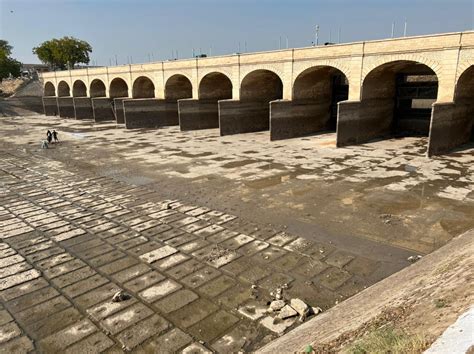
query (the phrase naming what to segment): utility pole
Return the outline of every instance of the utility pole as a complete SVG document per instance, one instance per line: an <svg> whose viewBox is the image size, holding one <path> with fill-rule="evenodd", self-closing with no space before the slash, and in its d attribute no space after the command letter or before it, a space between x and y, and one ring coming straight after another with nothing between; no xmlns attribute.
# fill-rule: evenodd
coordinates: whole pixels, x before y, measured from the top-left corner
<svg viewBox="0 0 474 354"><path fill-rule="evenodd" d="M245 40L244 45L244 52L247 52L247 43Z"/></svg>
<svg viewBox="0 0 474 354"><path fill-rule="evenodd" d="M333 42L332 41L332 31L330 28L329 33L329 43Z"/></svg>
<svg viewBox="0 0 474 354"><path fill-rule="evenodd" d="M406 37L407 33L407 20L405 17L404 30L404 37Z"/></svg>
<svg viewBox="0 0 474 354"><path fill-rule="evenodd" d="M117 56L117 54L115 54L115 65L118 65Z"/></svg>
<svg viewBox="0 0 474 354"><path fill-rule="evenodd" d="M239 54L241 50L240 41L238 43L238 52Z"/></svg>
<svg viewBox="0 0 474 354"><path fill-rule="evenodd" d="M338 32L338 43L341 43L341 28L339 25Z"/></svg>
<svg viewBox="0 0 474 354"><path fill-rule="evenodd" d="M286 49L290 48L289 47L289 44L288 37L286 37Z"/></svg>
<svg viewBox="0 0 474 354"><path fill-rule="evenodd" d="M392 38L394 38L395 24L395 22L392 22L391 39Z"/></svg>
<svg viewBox="0 0 474 354"><path fill-rule="evenodd" d="M319 43L319 27L320 29L319 25L316 25L315 30L315 40L314 44L316 47Z"/></svg>
<svg viewBox="0 0 474 354"><path fill-rule="evenodd" d="M281 35L279 38L279 48L281 51Z"/></svg>

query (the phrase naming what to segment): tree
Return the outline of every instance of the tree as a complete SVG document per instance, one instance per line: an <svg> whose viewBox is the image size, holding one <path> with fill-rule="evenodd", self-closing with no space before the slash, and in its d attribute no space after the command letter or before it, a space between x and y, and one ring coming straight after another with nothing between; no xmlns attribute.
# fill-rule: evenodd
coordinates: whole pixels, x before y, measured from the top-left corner
<svg viewBox="0 0 474 354"><path fill-rule="evenodd" d="M21 64L16 60L10 57L13 47L7 43L9 42L5 40L0 40L0 81L10 76L16 77L20 76L21 68Z"/></svg>
<svg viewBox="0 0 474 354"><path fill-rule="evenodd" d="M49 40L42 43L37 47L33 48L33 53L37 55L42 62L49 65L53 69L73 69L76 63L81 63L88 64L90 61L89 53L92 53L92 48L88 42L67 36L62 38Z"/></svg>

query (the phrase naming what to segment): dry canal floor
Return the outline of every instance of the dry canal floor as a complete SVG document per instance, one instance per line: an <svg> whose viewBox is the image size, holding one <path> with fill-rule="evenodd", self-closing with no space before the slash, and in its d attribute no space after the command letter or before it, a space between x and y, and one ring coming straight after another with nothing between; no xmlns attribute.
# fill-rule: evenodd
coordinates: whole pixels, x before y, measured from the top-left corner
<svg viewBox="0 0 474 354"><path fill-rule="evenodd" d="M474 227L474 156L472 147L444 157L425 159L426 140L422 138L393 139L336 150L334 133L270 143L268 132L219 137L217 129L183 133L176 127L153 130L128 130L108 124L34 116L0 119L0 239L0 351L35 350L49 352L121 351L121 347L145 352L208 349L219 351L254 350L299 324L295 318L274 324L266 306L276 288L288 283L282 294L285 299L300 298L310 305L326 309L408 265L408 256L429 253L460 233ZM47 129L57 129L61 143L41 151L39 147ZM111 302L113 294L124 289L132 298L122 302Z"/></svg>

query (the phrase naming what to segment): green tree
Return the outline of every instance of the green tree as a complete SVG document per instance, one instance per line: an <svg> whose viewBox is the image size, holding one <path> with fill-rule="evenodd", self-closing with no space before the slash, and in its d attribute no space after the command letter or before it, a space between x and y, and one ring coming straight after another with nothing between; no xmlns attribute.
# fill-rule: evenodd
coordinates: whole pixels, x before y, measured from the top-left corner
<svg viewBox="0 0 474 354"><path fill-rule="evenodd" d="M10 57L12 50L12 46L8 44L8 41L4 40L0 40L0 81L10 76L17 77L20 75L21 70L21 66L20 62Z"/></svg>
<svg viewBox="0 0 474 354"><path fill-rule="evenodd" d="M92 52L92 48L88 42L71 37L64 37L59 39L53 39L42 43L37 47L33 48L33 53L37 55L42 62L49 65L53 69L73 69L77 63L89 64L90 60L89 54Z"/></svg>

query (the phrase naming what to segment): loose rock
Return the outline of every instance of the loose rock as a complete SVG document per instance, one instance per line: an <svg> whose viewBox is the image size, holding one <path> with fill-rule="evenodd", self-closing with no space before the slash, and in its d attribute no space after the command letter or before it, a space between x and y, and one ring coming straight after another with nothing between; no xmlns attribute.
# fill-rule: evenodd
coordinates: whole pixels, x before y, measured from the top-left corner
<svg viewBox="0 0 474 354"><path fill-rule="evenodd" d="M270 309L274 311L278 311L282 309L285 305L285 301L283 300L274 300L276 301L272 301L269 307L270 307Z"/></svg>
<svg viewBox="0 0 474 354"><path fill-rule="evenodd" d="M422 256L421 255L417 255L415 256L411 256L407 258L408 261L412 263L414 263L422 258Z"/></svg>
<svg viewBox="0 0 474 354"><path fill-rule="evenodd" d="M288 305L285 305L281 310L278 316L279 318L284 319L296 316L299 314L290 306Z"/></svg>
<svg viewBox="0 0 474 354"><path fill-rule="evenodd" d="M120 302L125 301L131 298L131 296L125 292L121 290L114 294L112 298L112 302Z"/></svg>
<svg viewBox="0 0 474 354"><path fill-rule="evenodd" d="M293 309L296 310L299 315L302 316L306 317L309 313L310 309L308 305L303 301L300 299L296 299L291 299L290 304Z"/></svg>

